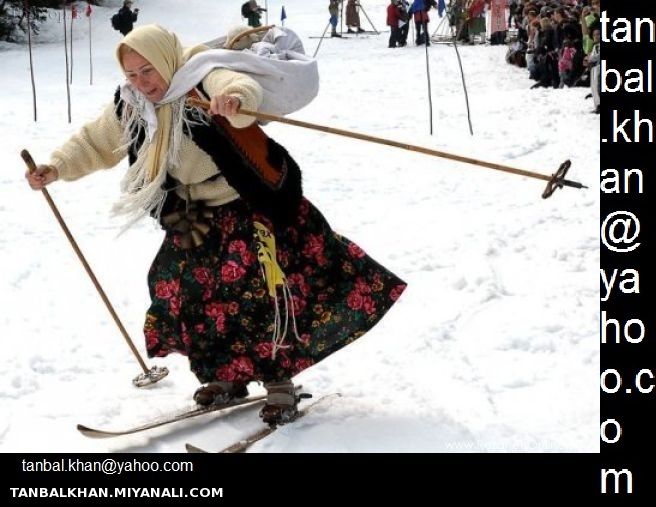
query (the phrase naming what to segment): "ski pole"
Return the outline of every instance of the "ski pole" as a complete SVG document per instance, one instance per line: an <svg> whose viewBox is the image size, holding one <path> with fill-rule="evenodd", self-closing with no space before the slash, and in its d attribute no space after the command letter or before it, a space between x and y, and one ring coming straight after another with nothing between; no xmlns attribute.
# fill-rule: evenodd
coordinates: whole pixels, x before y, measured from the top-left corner
<svg viewBox="0 0 656 507"><path fill-rule="evenodd" d="M372 27L374 31L378 36L380 33L373 24L371 20L364 9L364 7L360 4L359 3L359 8L363 13L369 23Z"/></svg>
<svg viewBox="0 0 656 507"><path fill-rule="evenodd" d="M74 250L120 331L137 360L143 371L143 372L133 379L133 384L138 387L142 387L157 382L166 376L169 372L167 368L154 366L150 369L148 369L118 316L105 292L96 277L77 244L45 186L41 191ZM26 164L30 173L34 172L37 168L35 163L28 150L21 150L21 156Z"/></svg>
<svg viewBox="0 0 656 507"><path fill-rule="evenodd" d="M459 155L409 144L335 128L292 119L272 114L252 111L240 108L237 113L254 117L260 120L278 122L300 127L389 146L433 156L470 164L518 175L547 181L547 186L541 196L546 199L551 196L556 189L565 186L578 189L589 188L581 183L565 179L567 172L571 166L571 161L567 160L560 165L555 174L548 175ZM194 98L187 98L187 104L209 110L210 102Z"/></svg>
<svg viewBox="0 0 656 507"><path fill-rule="evenodd" d="M322 42L323 42L324 38L329 26L330 26L330 21L329 21L324 30L318 44L316 49L313 55L313 59L314 57L315 59L318 52Z"/></svg>

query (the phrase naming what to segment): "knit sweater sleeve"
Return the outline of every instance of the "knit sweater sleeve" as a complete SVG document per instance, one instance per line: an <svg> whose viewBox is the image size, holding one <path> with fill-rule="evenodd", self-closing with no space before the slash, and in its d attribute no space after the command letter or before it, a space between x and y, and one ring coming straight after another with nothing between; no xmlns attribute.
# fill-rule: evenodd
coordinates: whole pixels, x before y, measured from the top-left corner
<svg viewBox="0 0 656 507"><path fill-rule="evenodd" d="M116 115L114 103L109 103L99 118L86 124L64 144L52 153L50 163L58 169L59 179L66 181L73 181L100 169L106 169L117 165L127 154L127 149L123 141L123 130Z"/></svg>
<svg viewBox="0 0 656 507"><path fill-rule="evenodd" d="M260 85L253 79L245 74L239 73L226 69L216 69L208 74L203 80L202 85L204 89L210 97L221 94L228 94L240 98L242 108L257 111L263 100L263 91ZM244 128L252 124L256 120L253 117L239 114L228 118L232 126L238 128Z"/></svg>

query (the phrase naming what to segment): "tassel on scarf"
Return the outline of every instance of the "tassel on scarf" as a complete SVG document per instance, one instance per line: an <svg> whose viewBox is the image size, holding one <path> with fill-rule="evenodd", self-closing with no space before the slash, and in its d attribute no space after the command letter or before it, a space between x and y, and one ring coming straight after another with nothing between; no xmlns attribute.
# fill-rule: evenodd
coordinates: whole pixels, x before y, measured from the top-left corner
<svg viewBox="0 0 656 507"><path fill-rule="evenodd" d="M287 333L290 314L292 322L294 335L300 341L294 315L294 308L292 296L284 274L276 259L275 237L264 225L258 222L254 222L255 235L258 259L267 288L269 294L273 300L275 309L274 328L272 340L273 344L272 359L275 359L278 350L289 348L291 345L285 345L284 340ZM277 288L281 287L283 301L285 306L284 323L280 310Z"/></svg>
<svg viewBox="0 0 656 507"><path fill-rule="evenodd" d="M128 219L120 234L149 213L158 221L167 195L163 187L166 180L168 167L180 167L180 149L185 129L190 129L193 124L206 124L210 121L205 113L195 108L189 119L185 114L185 97L171 104L172 119L167 136L169 140L167 152L161 155L157 140L147 141L152 137L147 124L143 117L143 100L131 106L124 102L118 102L121 106L120 116L124 131L125 144L118 149L124 150L135 144L141 132L144 131L146 141L141 144L134 163L129 168L121 182L122 196L112 209L113 215L126 215ZM153 165L148 166L148 161L153 159L157 162Z"/></svg>

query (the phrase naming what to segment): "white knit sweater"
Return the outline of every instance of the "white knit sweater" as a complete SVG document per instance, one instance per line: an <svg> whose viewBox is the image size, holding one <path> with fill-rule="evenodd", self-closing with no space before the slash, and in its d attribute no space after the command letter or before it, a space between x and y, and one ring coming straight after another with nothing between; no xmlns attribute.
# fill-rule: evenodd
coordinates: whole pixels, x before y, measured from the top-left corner
<svg viewBox="0 0 656 507"><path fill-rule="evenodd" d="M128 154L125 146L124 131L115 112L115 106L113 102L106 106L102 113L97 119L86 124L62 146L53 152L50 163L58 169L60 180L73 181L100 169L115 167ZM170 175L185 185L189 185L191 199L204 201L211 206L224 204L239 197L236 191L228 185L223 177L203 183L207 179L218 174L220 170L207 153L203 151L185 135L180 146L180 166L168 169ZM225 69L218 69L209 73L202 82L203 88L209 95L228 94L239 98L243 108L256 111L261 105L263 94L261 86L249 76ZM254 118L244 115L236 115L229 118L231 125L237 128L244 128L253 123ZM180 188L175 190L180 197L186 197L186 189Z"/></svg>

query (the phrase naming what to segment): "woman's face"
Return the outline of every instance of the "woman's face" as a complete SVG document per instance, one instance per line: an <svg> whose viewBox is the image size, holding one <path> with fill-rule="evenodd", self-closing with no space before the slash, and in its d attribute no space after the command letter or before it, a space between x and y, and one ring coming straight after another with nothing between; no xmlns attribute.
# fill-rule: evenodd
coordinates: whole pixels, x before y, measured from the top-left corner
<svg viewBox="0 0 656 507"><path fill-rule="evenodd" d="M122 60L125 75L129 82L151 102L159 102L164 96L168 88L167 83L155 69L151 63L135 51L129 51L123 55Z"/></svg>

